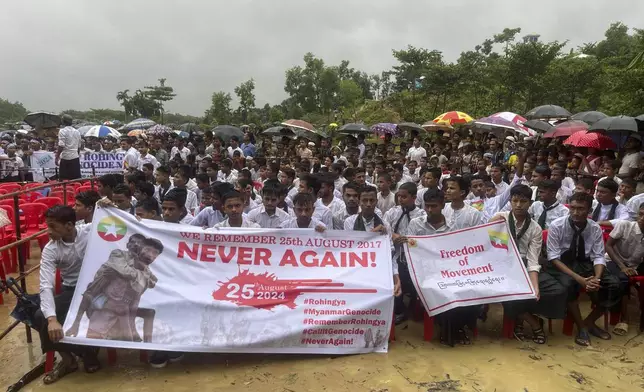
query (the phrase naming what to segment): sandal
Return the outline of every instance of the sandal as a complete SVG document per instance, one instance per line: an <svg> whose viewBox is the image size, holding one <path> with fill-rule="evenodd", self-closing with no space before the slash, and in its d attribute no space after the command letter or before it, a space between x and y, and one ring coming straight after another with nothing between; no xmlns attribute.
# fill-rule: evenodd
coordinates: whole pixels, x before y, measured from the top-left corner
<svg viewBox="0 0 644 392"><path fill-rule="evenodd" d="M606 331L600 328L595 325L592 325L588 330L590 334L594 336L603 340L611 340L611 334Z"/></svg>
<svg viewBox="0 0 644 392"><path fill-rule="evenodd" d="M84 369L86 373L91 374L96 372L101 369L101 365L96 354L98 354L96 352L92 352L90 353L86 353L83 357L83 363Z"/></svg>
<svg viewBox="0 0 644 392"><path fill-rule="evenodd" d="M542 327L532 331L532 341L537 344L545 344L547 341L547 339L544 331Z"/></svg>
<svg viewBox="0 0 644 392"><path fill-rule="evenodd" d="M585 329L581 329L583 330L580 330L575 338L575 343L581 346L587 347L591 345L590 337L587 330Z"/></svg>
<svg viewBox="0 0 644 392"><path fill-rule="evenodd" d="M458 343L462 345L471 345L471 341L469 337L466 332L462 329L458 329L457 334Z"/></svg>
<svg viewBox="0 0 644 392"><path fill-rule="evenodd" d="M628 334L628 324L621 322L614 327L613 332L616 335L620 336L624 336Z"/></svg>
<svg viewBox="0 0 644 392"><path fill-rule="evenodd" d="M65 361L61 361L57 362L53 370L45 375L43 379L43 384L47 385L51 384L59 380L65 376L78 370L78 365L75 359L70 363L65 363Z"/></svg>
<svg viewBox="0 0 644 392"><path fill-rule="evenodd" d="M513 332L514 337L518 340L523 342L525 340L524 327L522 324L518 323L516 323Z"/></svg>

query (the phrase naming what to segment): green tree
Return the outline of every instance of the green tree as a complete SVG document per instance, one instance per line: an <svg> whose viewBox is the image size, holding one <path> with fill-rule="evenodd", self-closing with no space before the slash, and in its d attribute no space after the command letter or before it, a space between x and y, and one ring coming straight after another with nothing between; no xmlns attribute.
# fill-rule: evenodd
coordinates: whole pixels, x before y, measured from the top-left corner
<svg viewBox="0 0 644 392"><path fill-rule="evenodd" d="M230 94L222 91L219 91L212 94L210 108L206 112L204 122L215 125L231 124L232 116L232 111L231 106L232 98Z"/></svg>
<svg viewBox="0 0 644 392"><path fill-rule="evenodd" d="M157 109L160 113L161 117L161 121L163 124L163 120L164 106L165 102L171 101L176 95L173 88L165 85L166 80L167 79L163 78L158 79L159 84L154 86L144 86L145 91L144 94L150 99L157 103Z"/></svg>
<svg viewBox="0 0 644 392"><path fill-rule="evenodd" d="M27 109L19 102L11 102L8 100L0 98L0 125L3 124L8 127L14 123L22 121L28 113Z"/></svg>
<svg viewBox="0 0 644 392"><path fill-rule="evenodd" d="M347 80L342 80L339 85L338 102L344 114L349 114L353 121L357 121L357 111L359 107L364 101L363 90L354 80L349 79Z"/></svg>
<svg viewBox="0 0 644 392"><path fill-rule="evenodd" d="M238 96L241 113L242 121L247 122L248 116L249 111L254 108L255 102L255 97L254 92L255 84L252 78L244 82L238 86L234 90L235 94Z"/></svg>

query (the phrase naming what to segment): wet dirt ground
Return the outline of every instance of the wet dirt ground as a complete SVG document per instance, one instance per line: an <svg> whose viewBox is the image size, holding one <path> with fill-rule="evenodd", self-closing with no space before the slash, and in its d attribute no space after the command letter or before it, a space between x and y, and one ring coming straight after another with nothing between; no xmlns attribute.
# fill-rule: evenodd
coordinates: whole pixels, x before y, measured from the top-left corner
<svg viewBox="0 0 644 392"><path fill-rule="evenodd" d="M479 335L469 347L445 347L436 342L425 342L422 338L422 323L409 321L396 328L396 341L390 344L389 354L350 355L352 356L188 354L184 360L162 369L153 369L139 361L138 352L119 350L116 366L107 366L104 349L100 353L104 367L96 374L86 374L80 370L52 385L44 386L41 378L24 387L23 391L69 392L74 391L108 392L213 391L259 391L274 392L326 391L375 392L421 391L491 391L629 391L644 390L644 334L638 334L635 321L640 319L636 298L630 305L631 322L629 336L615 337L610 341L593 340L593 347L583 348L575 345L572 338L561 334L562 322L555 321L548 343L544 346L501 338L501 305L492 305L487 322L479 324ZM43 360L36 334L33 343L27 345L24 326L20 325L0 342L0 386L5 388ZM0 328L4 329L13 322L8 313L15 303L13 294L5 295L5 304L0 306ZM38 278L36 273L28 279L30 292L37 292ZM38 261L38 249L33 248L31 265ZM589 309L586 301L581 311Z"/></svg>

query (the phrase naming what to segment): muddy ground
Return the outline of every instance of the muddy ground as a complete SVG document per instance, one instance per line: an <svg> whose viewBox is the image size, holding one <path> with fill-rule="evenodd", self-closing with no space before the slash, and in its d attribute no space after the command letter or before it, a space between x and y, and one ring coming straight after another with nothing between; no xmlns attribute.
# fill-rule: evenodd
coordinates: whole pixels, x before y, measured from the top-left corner
<svg viewBox="0 0 644 392"><path fill-rule="evenodd" d="M610 341L593 340L592 348L582 348L574 344L573 339L561 333L561 322L553 321L553 333L544 346L501 338L501 305L492 305L487 323L479 323L479 335L472 346L451 348L442 346L436 342L424 342L422 338L422 323L411 321L397 327L396 341L391 344L389 353L345 356L188 354L182 362L170 365L164 369L153 369L139 362L138 353L119 349L117 365L107 367L104 349L100 355L105 367L96 374L86 374L81 371L69 375L54 385L46 386L38 379L22 390L56 392L89 391L93 392L228 391L298 392L303 391L393 392L404 391L499 391L629 391L644 390L644 334L637 334L637 325L631 324L628 336L614 338ZM36 335L33 343L27 345L24 327L19 326L0 342L0 387L6 387L43 360ZM12 294L5 295L5 304L0 306L0 328L4 328L13 322L7 314L16 302ZM638 304L635 299L630 307L631 320L639 320ZM28 280L31 293L37 290L38 280L36 274ZM31 260L37 260L38 252L35 247Z"/></svg>

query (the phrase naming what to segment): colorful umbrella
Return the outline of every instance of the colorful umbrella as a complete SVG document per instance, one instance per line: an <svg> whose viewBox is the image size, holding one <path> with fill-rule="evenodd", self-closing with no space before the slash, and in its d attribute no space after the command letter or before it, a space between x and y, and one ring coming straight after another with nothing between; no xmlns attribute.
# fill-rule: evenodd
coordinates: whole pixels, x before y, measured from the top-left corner
<svg viewBox="0 0 644 392"><path fill-rule="evenodd" d="M581 131L574 133L563 142L564 145L568 145L578 147L594 148L600 150L615 150L617 147L614 141L609 137L600 133L585 131Z"/></svg>
<svg viewBox="0 0 644 392"><path fill-rule="evenodd" d="M138 130L133 130L128 132L127 135L127 136L134 137L138 137L142 135L144 135L144 130L140 129L136 129Z"/></svg>
<svg viewBox="0 0 644 392"><path fill-rule="evenodd" d="M597 111L587 111L585 112L581 112L576 114L571 117L572 120L578 120L583 121L591 126L598 121L609 116L601 112Z"/></svg>
<svg viewBox="0 0 644 392"><path fill-rule="evenodd" d="M435 123L453 126L456 124L465 124L470 122L474 120L471 116L463 112L455 111L451 111L442 114L433 120Z"/></svg>
<svg viewBox="0 0 644 392"><path fill-rule="evenodd" d="M529 120L538 119L544 120L557 119L567 119L571 117L571 113L562 107L555 105L544 105L533 108L524 116Z"/></svg>
<svg viewBox="0 0 644 392"><path fill-rule="evenodd" d="M107 126L101 125L97 125L92 127L85 133L85 137L93 137L102 138L109 137L120 138L122 135L117 131L113 128Z"/></svg>
<svg viewBox="0 0 644 392"><path fill-rule="evenodd" d="M569 120L559 123L550 130L543 135L543 138L567 137L577 132L584 131L588 130L589 126L588 124L582 121L578 120Z"/></svg>
<svg viewBox="0 0 644 392"><path fill-rule="evenodd" d="M157 124L152 120L144 118L140 118L132 121L122 127L121 129L128 131L138 129L147 129Z"/></svg>
<svg viewBox="0 0 644 392"><path fill-rule="evenodd" d="M169 126L157 124L145 130L145 133L149 135L161 135L168 134L174 131Z"/></svg>
<svg viewBox="0 0 644 392"><path fill-rule="evenodd" d="M534 136L535 132L529 128L524 126L524 123L528 120L525 118L515 113L511 112L501 112L490 115L489 117L499 117L510 121L517 125L518 128L525 132L518 132L528 136Z"/></svg>
<svg viewBox="0 0 644 392"><path fill-rule="evenodd" d="M95 125L86 125L78 128L77 129L79 132L81 136L85 136L88 131Z"/></svg>
<svg viewBox="0 0 644 392"><path fill-rule="evenodd" d="M508 131L521 134L525 136L533 136L527 130L519 126L515 123L503 117L488 116L475 121L471 123L471 127L476 130L479 130L487 132L502 133Z"/></svg>
<svg viewBox="0 0 644 392"><path fill-rule="evenodd" d="M399 130L396 124L390 123L379 123L371 126L371 131L379 135L386 135L384 134L396 135L399 131Z"/></svg>
<svg viewBox="0 0 644 392"><path fill-rule="evenodd" d="M430 121L425 123L421 126L424 130L428 132L433 131L446 131L453 130L452 126L448 124L438 124L432 121Z"/></svg>

